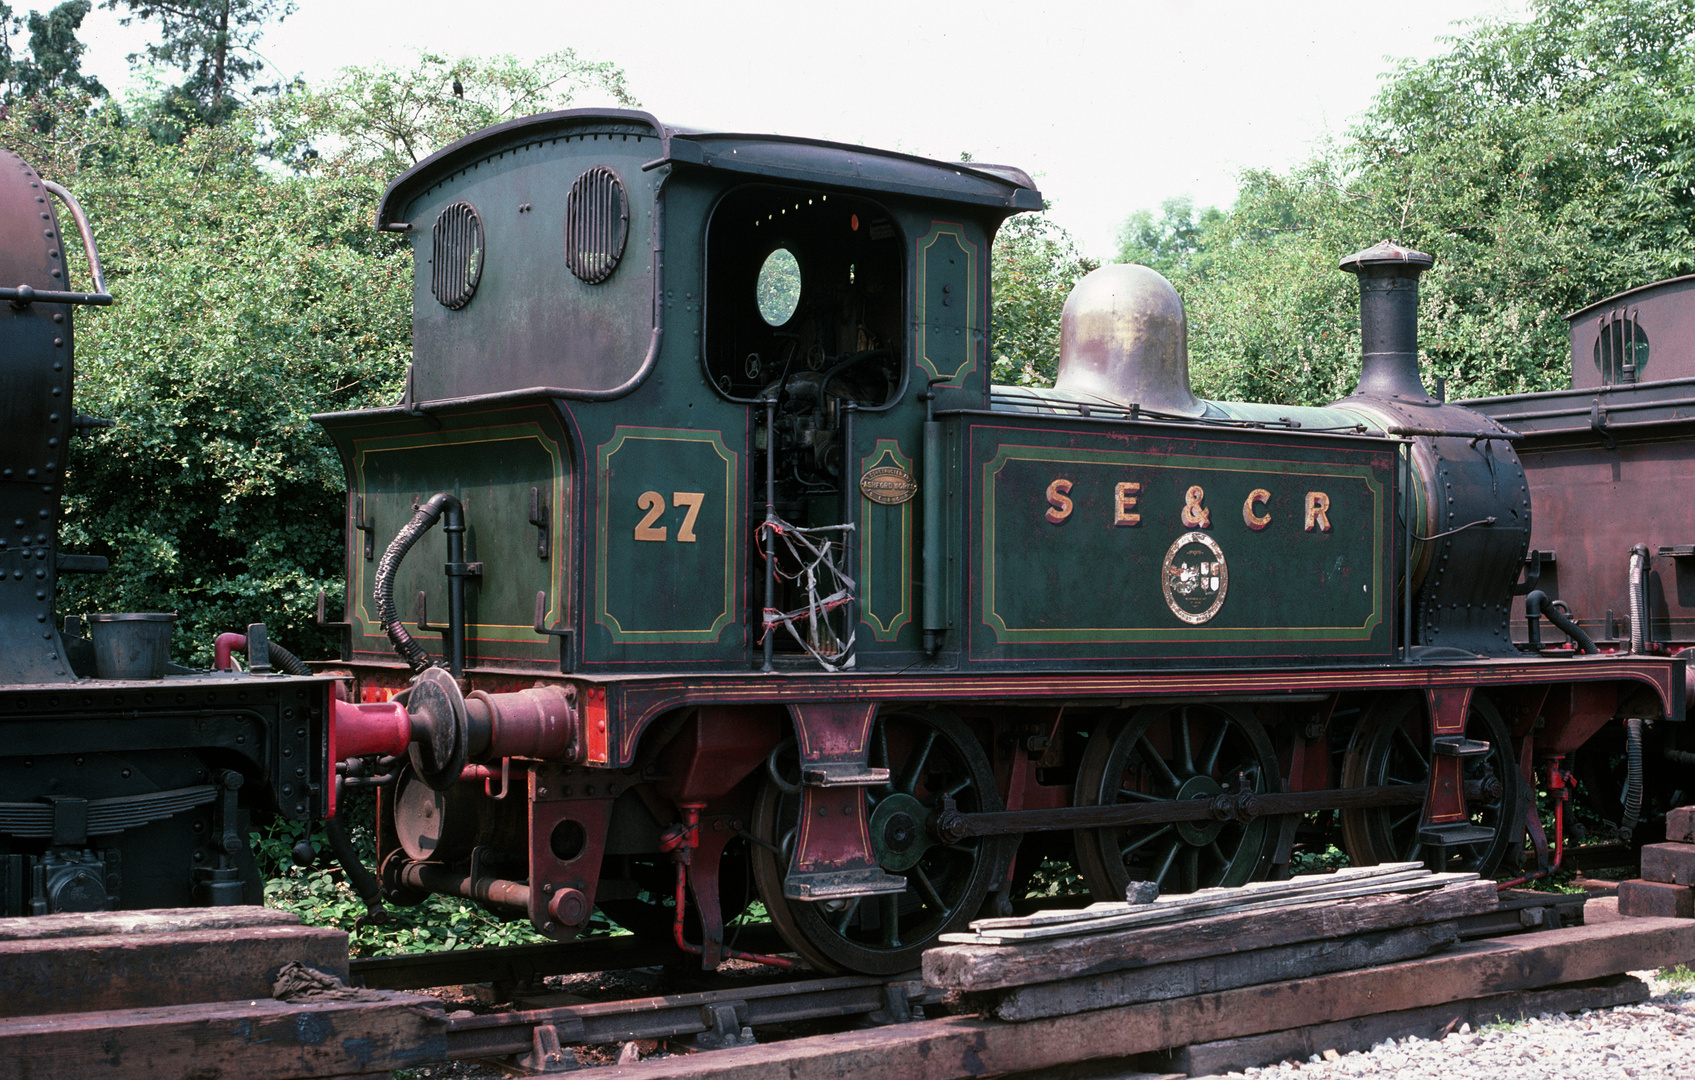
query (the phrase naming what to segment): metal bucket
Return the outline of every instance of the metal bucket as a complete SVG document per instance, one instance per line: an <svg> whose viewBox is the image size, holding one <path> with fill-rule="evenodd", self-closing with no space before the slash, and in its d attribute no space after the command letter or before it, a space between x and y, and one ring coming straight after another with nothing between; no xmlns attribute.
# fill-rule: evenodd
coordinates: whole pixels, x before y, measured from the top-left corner
<svg viewBox="0 0 1695 1080"><path fill-rule="evenodd" d="M126 680L145 680L162 678L170 653L170 642L176 613L168 613L108 613L87 615L95 657L96 676L101 679Z"/></svg>

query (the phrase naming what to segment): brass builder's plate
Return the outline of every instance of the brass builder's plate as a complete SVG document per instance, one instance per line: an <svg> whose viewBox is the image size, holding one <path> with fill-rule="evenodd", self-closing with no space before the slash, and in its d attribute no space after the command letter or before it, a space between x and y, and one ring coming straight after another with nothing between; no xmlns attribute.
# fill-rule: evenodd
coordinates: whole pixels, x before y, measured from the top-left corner
<svg viewBox="0 0 1695 1080"><path fill-rule="evenodd" d="M865 497L883 505L897 505L911 500L918 489L916 482L910 472L895 466L879 466L866 471L861 477L860 488Z"/></svg>

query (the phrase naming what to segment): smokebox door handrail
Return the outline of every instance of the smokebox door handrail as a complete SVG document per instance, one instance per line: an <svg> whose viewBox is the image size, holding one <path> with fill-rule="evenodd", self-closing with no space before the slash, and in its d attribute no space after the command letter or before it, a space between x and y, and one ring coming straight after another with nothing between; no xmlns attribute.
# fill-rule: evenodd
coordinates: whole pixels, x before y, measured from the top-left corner
<svg viewBox="0 0 1695 1080"><path fill-rule="evenodd" d="M62 186L51 181L42 180L43 187L62 202L70 213L76 225L87 258L90 275L95 291L91 293L59 290L40 290L23 283L14 288L0 288L0 300L7 300L20 308L35 302L81 304L100 306L109 305L114 302L106 287L93 234L85 212L72 194Z"/></svg>

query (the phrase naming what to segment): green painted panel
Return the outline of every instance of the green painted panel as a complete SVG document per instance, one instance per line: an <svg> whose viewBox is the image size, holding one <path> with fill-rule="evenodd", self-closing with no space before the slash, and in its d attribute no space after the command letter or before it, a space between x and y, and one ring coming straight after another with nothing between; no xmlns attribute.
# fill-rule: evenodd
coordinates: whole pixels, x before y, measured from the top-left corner
<svg viewBox="0 0 1695 1080"><path fill-rule="evenodd" d="M1127 425L1109 430L1074 430L1041 418L1007 423L974 419L954 425L966 430L976 524L970 648L972 660L1110 657L1363 657L1390 652L1388 551L1394 453L1389 443L1298 440L1261 432L1181 435Z"/></svg>
<svg viewBox="0 0 1695 1080"><path fill-rule="evenodd" d="M916 356L919 366L935 379L954 385L977 368L983 341L983 317L979 310L979 249L961 224L935 221L927 234L916 241Z"/></svg>
<svg viewBox="0 0 1695 1080"><path fill-rule="evenodd" d="M595 620L617 644L718 643L723 634L739 635L738 583L741 531L736 528L741 468L738 454L727 448L720 432L620 425L598 451L598 494Z"/></svg>
<svg viewBox="0 0 1695 1080"><path fill-rule="evenodd" d="M859 557L860 616L876 642L891 642L899 639L901 630L913 621L913 498L893 506L877 502L861 494L859 512ZM874 469L896 468L913 477L913 460L902 453L897 439L878 439L870 453L861 457L861 478Z"/></svg>
<svg viewBox="0 0 1695 1080"><path fill-rule="evenodd" d="M534 598L538 591L548 592L548 626L570 620L569 576L561 571L569 559L570 470L567 452L551 426L535 422L496 422L502 418L482 415L452 418L455 428L350 438L352 487L374 537L374 560L363 559L363 536L353 539L349 572L356 653L392 656L392 650L376 619L373 595L375 569L384 549L412 515L417 504L442 490L455 494L465 507L467 560L484 563L484 575L467 588L468 651L471 661L514 660L558 663L558 643L533 632ZM397 573L395 595L400 614L409 631L433 653L441 652L438 634L418 628L417 595L424 592L429 621L443 625L448 617L444 535L439 523L415 543ZM549 526L547 559L539 557L537 528L528 524L532 487L545 502Z"/></svg>

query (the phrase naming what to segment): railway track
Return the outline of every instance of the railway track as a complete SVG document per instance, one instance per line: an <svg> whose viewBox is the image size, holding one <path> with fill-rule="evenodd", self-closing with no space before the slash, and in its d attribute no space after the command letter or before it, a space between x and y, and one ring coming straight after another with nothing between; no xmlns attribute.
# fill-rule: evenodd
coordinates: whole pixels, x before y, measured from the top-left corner
<svg viewBox="0 0 1695 1080"><path fill-rule="evenodd" d="M1659 918L1585 925L1581 897L1512 894L1497 908L1487 883L1471 883L1490 897L1490 910L1395 931L1425 936L1436 946L1400 963L1364 958L1365 968L1301 967L1299 923L1321 924L1315 952L1333 956L1342 940L1368 951L1381 948L1369 916L1308 906L1308 916L1265 921L1251 933L1229 932L1217 954L1200 924L1124 932L1183 942L1130 965L1072 967L1095 980L1131 979L1140 989L1110 1001L1095 984L1092 1005L1032 1009L1023 994L1071 993L1083 979L1022 983L1001 990L952 978L795 975L739 965L711 974L683 970L652 944L632 937L346 962L343 935L297 925L265 910L91 916L86 926L35 919L30 925L64 930L55 940L0 939L14 953L0 1010L0 1079L218 1075L230 1080L289 1080L376 1075L446 1062L483 1063L523 1075L576 1069L576 1047L602 1048L583 1057L605 1063L630 1043L662 1042L668 1056L615 1066L605 1077L822 1080L852 1073L870 1080L951 1080L1111 1057L1139 1070L1173 1046L1290 1038L1289 1023L1399 1032L1518 1010L1561 1011L1637 1001L1640 985L1620 972L1695 959L1695 922ZM278 959L316 949L325 995L271 993ZM491 983L511 1004L492 1011L405 990ZM662 992L590 1002L562 990L649 987ZM1123 960L1125 947L1109 934L1066 945ZM1350 938L1334 939L1343 921L1362 919ZM337 943L348 988L335 989ZM1300 1037L1340 1040L1340 1029Z"/></svg>
<svg viewBox="0 0 1695 1080"><path fill-rule="evenodd" d="M515 1001L511 1007L491 1012L451 1012L444 1020L445 1060L523 1059L530 1065L564 1064L572 1045L607 1046L640 1041L662 1041L688 1052L751 1045L782 1026L845 1019L853 1026L866 1028L923 1021L942 1007L944 994L925 986L918 971L891 978L797 976L745 969L717 974L661 967L676 954L653 941L628 937L353 960L349 966L352 981L374 989L411 990L460 984L488 984L496 999ZM1498 911L1460 919L1460 940L1491 938L1534 928L1557 928L1581 922L1583 898L1534 895L1505 900ZM545 986L548 976L625 973L644 968L658 983L681 992L537 1007L549 998L569 997Z"/></svg>

